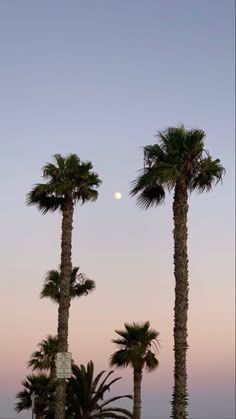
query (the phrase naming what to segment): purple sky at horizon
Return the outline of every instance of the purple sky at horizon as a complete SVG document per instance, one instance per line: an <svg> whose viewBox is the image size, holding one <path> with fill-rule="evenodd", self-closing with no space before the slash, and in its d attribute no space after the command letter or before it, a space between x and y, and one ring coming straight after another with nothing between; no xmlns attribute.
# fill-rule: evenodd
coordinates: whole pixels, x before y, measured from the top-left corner
<svg viewBox="0 0 236 419"><path fill-rule="evenodd" d="M146 211L140 210L129 196L130 185L142 165L142 146L153 143L156 131L184 123L186 127L202 128L206 133L206 147L214 158L220 158L227 172L222 184L206 195L191 195L189 203L189 277L190 283L188 373L189 379L190 419L233 419L235 414L234 385L235 362L234 355L234 206L235 122L234 5L233 0L166 1L162 0L96 1L65 1L35 2L2 0L0 6L1 85L0 116L2 198L1 237L0 245L2 257L1 267L0 320L1 345L0 354L0 419L29 418L31 412L14 413L15 394L21 389L21 382L30 371L26 364L37 344L49 334L55 334L57 326L57 307L49 301L38 298L46 271L58 267L60 260L60 214L43 216L34 208L25 207L25 195L40 179L42 166L56 153L76 153L84 160L90 160L103 181L97 202L76 208L73 233L73 265L96 281L96 290L93 294L72 303L70 315L70 350L77 363L86 363L92 358L97 371L108 368L109 357L114 350L111 340L125 322L150 320L151 326L160 332L160 365L157 372L143 375L143 418L168 419L171 409L170 404L173 382L173 306L174 302L172 196L168 196L162 207ZM115 386L115 393L132 392L132 372L120 370L115 374L124 378ZM117 201L112 198L115 191L122 192L122 199Z"/></svg>

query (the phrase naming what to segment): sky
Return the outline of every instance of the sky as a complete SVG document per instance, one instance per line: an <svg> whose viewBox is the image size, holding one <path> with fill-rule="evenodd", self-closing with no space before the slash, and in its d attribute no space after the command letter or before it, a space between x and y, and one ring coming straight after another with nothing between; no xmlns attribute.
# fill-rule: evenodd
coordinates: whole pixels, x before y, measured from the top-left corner
<svg viewBox="0 0 236 419"><path fill-rule="evenodd" d="M0 297L0 419L29 418L31 412L14 413L15 394L21 389L21 382L29 372L27 361L39 342L57 331L57 305L39 298L46 271L57 268L60 262L61 214L41 215L36 208L26 206L24 198L34 184L41 181L41 168L56 153L66 154L75 153L83 160L89 160L103 181L97 202L76 207L73 234L73 264L96 282L96 292L73 302L70 310L69 348L76 363L86 363L92 358L96 371L109 368L109 357L116 348L111 342L115 337L115 329L122 329L125 322L140 322L148 320L160 334L159 368L156 372L144 375L142 388L143 418L164 419L169 417L171 409L170 403L173 383L173 307L174 303L172 194L167 195L165 205L144 212L129 196L130 187L143 163L142 146L154 143L157 131L184 123L187 128L200 128L206 132L205 145L214 158L219 158L226 169L224 180L211 193L190 196L188 224L189 278L190 285L188 327L188 361L189 415L190 419L234 419L234 196L234 113L235 84L234 79L234 2L230 0L167 1L161 0L108 0L32 1L0 0L0 129L1 153L0 157L1 185L0 251L2 256L0 271L1 290ZM115 375L123 377L114 389L116 394L132 392L132 370L118 370ZM117 190L123 194L119 202L112 197Z"/></svg>

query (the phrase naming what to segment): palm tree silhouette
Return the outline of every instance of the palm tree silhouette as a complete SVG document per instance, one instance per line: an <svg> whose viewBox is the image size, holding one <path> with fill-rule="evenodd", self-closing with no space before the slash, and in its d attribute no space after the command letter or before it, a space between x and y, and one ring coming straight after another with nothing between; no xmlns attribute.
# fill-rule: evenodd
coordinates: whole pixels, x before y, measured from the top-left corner
<svg viewBox="0 0 236 419"><path fill-rule="evenodd" d="M145 368L149 373L157 368L159 363L156 357L156 353L158 352L158 340L157 340L159 333L155 330L150 328L150 324L148 321L140 324L136 323L131 324L125 323L125 330L116 330L116 333L121 337L111 341L121 348L114 353L113 353L110 360L110 365L122 368L129 366L133 369L134 402L133 403L133 419L141 419L141 386L143 370Z"/></svg>
<svg viewBox="0 0 236 419"><path fill-rule="evenodd" d="M93 167L90 162L82 162L76 154L72 154L65 157L59 154L54 154L54 163L47 163L43 168L43 176L45 183L36 184L32 190L28 193L26 201L28 205L36 205L43 215L50 211L53 212L60 210L62 214L61 258L60 273L61 271L60 289L58 327L58 352L68 352L68 327L70 300L70 285L72 266L71 258L72 244L72 235L73 215L76 203L84 204L86 202L92 202L96 200L98 195L97 189L101 182L97 174L92 171ZM65 379L58 379L56 395L56 415L57 419L64 419L64 409Z"/></svg>
<svg viewBox="0 0 236 419"><path fill-rule="evenodd" d="M189 288L188 277L188 264L187 241L188 233L187 222L189 194L195 191L199 193L211 190L214 185L221 181L225 170L218 159L213 160L209 153L204 147L205 132L199 129L186 130L183 125L179 127L171 127L157 134L159 143L144 147L144 167L141 173L134 182L130 194L137 197L137 204L144 209L159 205L164 202L166 191L174 191L173 209L174 229L173 233L174 239L174 265L175 287L174 326L174 386L172 400L172 418L177 419L187 419L187 408L188 401L187 384L186 353L188 348L187 333L188 292Z"/></svg>

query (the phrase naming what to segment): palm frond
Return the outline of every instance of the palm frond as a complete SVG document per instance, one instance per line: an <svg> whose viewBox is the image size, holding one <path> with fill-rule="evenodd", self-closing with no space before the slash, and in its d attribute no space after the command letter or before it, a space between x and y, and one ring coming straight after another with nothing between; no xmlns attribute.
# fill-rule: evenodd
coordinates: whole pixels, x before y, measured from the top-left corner
<svg viewBox="0 0 236 419"><path fill-rule="evenodd" d="M52 194L49 190L48 186L46 186L42 184L37 184L27 195L26 200L26 204L29 206L35 205L44 216L47 212L54 212L58 209L61 209L62 207L63 202L63 198L59 197L54 194Z"/></svg>
<svg viewBox="0 0 236 419"><path fill-rule="evenodd" d="M79 282L73 285L75 286L71 287L70 295L72 299L73 298L77 297L86 296L95 290L96 286L95 281L88 279L82 274L78 279Z"/></svg>
<svg viewBox="0 0 236 419"><path fill-rule="evenodd" d="M131 398L131 395L115 396L108 400L104 400L105 393L110 390L111 386L122 377L115 378L109 381L109 377L113 374L113 371L106 373L102 370L95 378L93 377L94 371L94 365L91 360L86 367L82 365L73 367L73 374L72 378L68 380L67 393L67 417L73 416L81 419L85 417L94 418L109 418L114 417L126 419L132 417L130 412L128 410L117 407L110 406L111 403L123 398Z"/></svg>
<svg viewBox="0 0 236 419"><path fill-rule="evenodd" d="M113 397L103 402L100 406L100 408L102 408L115 401L125 398L127 398L131 400L133 399L133 396L129 394L128 395L116 396ZM118 409L120 409L119 407Z"/></svg>
<svg viewBox="0 0 236 419"><path fill-rule="evenodd" d="M110 389L111 385L118 380L120 380L121 377L116 378L108 383L106 383L108 379L113 373L114 371L112 370L108 372L105 377L102 381L102 382L98 384L98 387L95 392L95 400L103 399L103 396L106 391Z"/></svg>
<svg viewBox="0 0 236 419"><path fill-rule="evenodd" d="M110 360L110 366L115 366L119 368L125 368L131 364L132 366L132 352L128 349L121 349L117 351L111 355Z"/></svg>
<svg viewBox="0 0 236 419"><path fill-rule="evenodd" d="M20 412L23 410L29 410L32 406L32 402L31 397L34 392L37 396L35 407L35 413L47 414L49 412L53 398L53 396L55 389L55 382L51 380L51 378L44 374L39 374L37 375L33 374L27 376L25 380L22 381L23 390L22 390L15 395L18 400L15 405L15 411Z"/></svg>
<svg viewBox="0 0 236 419"><path fill-rule="evenodd" d="M41 370L50 371L50 375L51 374L55 371L56 365L56 356L58 348L58 340L57 336L55 336L49 335L48 337L38 344L39 350L36 351L32 353L30 360L28 362L28 367L32 367L34 372L36 370L43 371Z"/></svg>
<svg viewBox="0 0 236 419"><path fill-rule="evenodd" d="M116 407L108 407L105 409L102 408L93 414L92 418L97 419L124 419L133 418L133 414L129 411L127 409Z"/></svg>
<svg viewBox="0 0 236 419"><path fill-rule="evenodd" d="M148 372L151 372L157 368L159 364L159 362L155 355L152 351L148 350L145 356L145 361L144 365Z"/></svg>
<svg viewBox="0 0 236 419"><path fill-rule="evenodd" d="M144 167L149 169L155 167L157 163L164 162L165 160L165 154L159 144L155 144L153 145L148 145L144 147Z"/></svg>
<svg viewBox="0 0 236 419"><path fill-rule="evenodd" d="M130 192L130 196L137 196L136 201L139 206L144 209L147 209L153 206L159 205L164 201L165 197L165 192L163 187L159 181L158 176L154 169L144 169L142 173L137 179L132 182L132 188Z"/></svg>
<svg viewBox="0 0 236 419"><path fill-rule="evenodd" d="M139 207L146 209L156 206L160 205L163 201L164 203L165 195L162 186L158 185L154 186L147 187L140 192L138 196L136 201Z"/></svg>
<svg viewBox="0 0 236 419"><path fill-rule="evenodd" d="M207 156L209 157L203 159L200 163L198 168L198 172L194 178L190 180L190 184L189 187L191 192L195 190L200 193L211 190L215 185L221 181L225 173L225 169L221 164L219 159L213 160L211 156Z"/></svg>

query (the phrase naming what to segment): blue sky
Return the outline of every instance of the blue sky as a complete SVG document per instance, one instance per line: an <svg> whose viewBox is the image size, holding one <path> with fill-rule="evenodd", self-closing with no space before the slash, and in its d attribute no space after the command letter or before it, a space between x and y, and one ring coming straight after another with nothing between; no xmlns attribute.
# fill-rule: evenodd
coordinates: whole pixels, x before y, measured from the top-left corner
<svg viewBox="0 0 236 419"><path fill-rule="evenodd" d="M113 348L110 342L116 328L122 328L124 321L141 321L149 319L153 327L160 331L162 344L159 373L145 376L143 388L143 418L165 418L169 417L172 381L173 273L171 195L162 208L143 212L128 196L130 184L142 166L142 146L154 142L155 131L183 123L188 127L202 128L206 133L206 146L214 157L219 157L228 171L223 184L207 195L191 197L189 218L190 296L189 329L189 377L191 418L233 418L234 346L234 139L235 91L234 70L234 2L230 0L179 1L149 0L110 1L106 0L32 2L2 0L0 6L0 61L1 83L0 116L2 200L1 235L0 247L3 258L0 269L2 290L0 301L2 309L0 324L4 339L0 383L0 417L13 418L14 396L27 372L26 363L37 342L56 330L56 308L47 301L41 302L38 297L46 270L58 267L60 255L60 215L41 216L36 210L25 207L25 196L33 184L40 180L42 166L56 153L76 153L84 160L91 160L103 181L97 203L79 208L75 218L73 237L73 262L97 282L97 289L93 296L74 304L71 313L71 348L80 363L94 359L98 368L108 368L107 361ZM125 392L132 387L132 374L123 371ZM116 190L122 193L122 200L114 201L113 194ZM22 339L22 323L24 327L24 345Z"/></svg>

